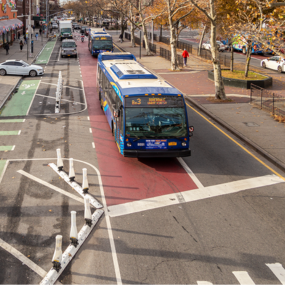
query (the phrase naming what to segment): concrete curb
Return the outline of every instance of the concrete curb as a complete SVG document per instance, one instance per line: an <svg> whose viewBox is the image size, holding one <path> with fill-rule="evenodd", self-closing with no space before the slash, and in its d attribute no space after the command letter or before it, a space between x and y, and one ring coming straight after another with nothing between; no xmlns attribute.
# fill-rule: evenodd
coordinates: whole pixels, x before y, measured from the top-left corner
<svg viewBox="0 0 285 285"><path fill-rule="evenodd" d="M242 135L239 131L236 130L224 121L219 118L201 105L196 102L192 99L186 96L184 96L185 100L186 100L192 104L197 108L206 114L212 119L218 123L227 130L233 134L237 137L242 141L252 148L258 153L268 160L274 165L280 169L285 172L285 164L277 159L277 158L273 156L258 145L246 137Z"/></svg>
<svg viewBox="0 0 285 285"><path fill-rule="evenodd" d="M1 105L0 106L0 110L1 110L11 96L12 96L15 91L19 86L21 81L23 80L24 76L20 76L18 81L16 85L15 86L11 88L11 90L4 100L3 101ZM31 64L33 64L36 60L45 47L47 43L48 42L46 42L42 49L41 49L35 57Z"/></svg>

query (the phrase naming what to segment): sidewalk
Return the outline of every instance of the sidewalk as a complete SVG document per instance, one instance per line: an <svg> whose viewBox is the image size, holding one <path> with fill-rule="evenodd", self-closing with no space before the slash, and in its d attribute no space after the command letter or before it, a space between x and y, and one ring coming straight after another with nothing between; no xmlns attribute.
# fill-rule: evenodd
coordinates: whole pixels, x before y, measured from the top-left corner
<svg viewBox="0 0 285 285"><path fill-rule="evenodd" d="M132 48L130 41L125 40L123 43L119 43L117 39L114 37L115 44L124 50L133 53L136 57L138 62L151 69L177 88L184 94L187 101L194 105L235 135L249 145L279 168L285 171L285 124L274 121L270 114L255 107L249 104L249 91L245 89L230 87L225 87L227 97L233 101L226 103L219 103L215 102L214 97L215 90L213 82L208 79L207 74L207 70L212 69L212 65L198 59L198 57L191 55L188 61L189 68L184 68L179 72L170 71L170 62L159 56L146 56L143 47L141 52L142 56L140 60L139 55L139 47ZM195 122L190 123L195 127Z"/></svg>
<svg viewBox="0 0 285 285"><path fill-rule="evenodd" d="M22 51L20 51L19 40L16 39L10 47L9 51L9 55L6 55L6 50L2 49L0 49L0 63L4 62L6 60L11 59L24 60L24 61L29 63L29 64L33 63L36 58L36 57L42 49L46 43L48 39L44 37L43 36L43 41L40 36L36 42L35 36L33 36L34 44L34 50L33 57L27 59L27 45L25 44ZM8 75L4 76L0 76L0 84L1 88L0 97L0 107L4 104L6 100L10 95L13 91L16 86L22 78L22 76L17 76ZM37 28L34 33L38 32ZM20 38L23 40L23 37Z"/></svg>

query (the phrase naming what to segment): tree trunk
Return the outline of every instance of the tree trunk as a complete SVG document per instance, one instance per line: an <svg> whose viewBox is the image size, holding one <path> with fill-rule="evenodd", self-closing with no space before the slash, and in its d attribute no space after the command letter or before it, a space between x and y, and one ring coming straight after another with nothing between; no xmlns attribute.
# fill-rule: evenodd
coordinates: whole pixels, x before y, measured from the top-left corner
<svg viewBox="0 0 285 285"><path fill-rule="evenodd" d="M177 53L176 42L176 38L175 29L172 23L172 21L171 17L169 17L170 33L170 38L171 56L171 70L179 70L179 68L177 60Z"/></svg>
<svg viewBox="0 0 285 285"><path fill-rule="evenodd" d="M160 25L160 31L159 42L162 36L162 25Z"/></svg>
<svg viewBox="0 0 285 285"><path fill-rule="evenodd" d="M232 44L231 46L231 58L230 67L230 71L233 72L234 58L234 51L233 53L234 50Z"/></svg>
<svg viewBox="0 0 285 285"><path fill-rule="evenodd" d="M124 16L122 13L120 19L121 17L121 34L124 34L124 21L123 23Z"/></svg>
<svg viewBox="0 0 285 285"><path fill-rule="evenodd" d="M205 34L206 29L206 25L205 25L203 30L199 44L198 51L198 56L202 55L201 54L201 50L203 41Z"/></svg>
<svg viewBox="0 0 285 285"><path fill-rule="evenodd" d="M142 21L143 32L144 36L145 45L146 55L151 55L151 54L149 47L149 40L147 36L147 29L145 23L145 21Z"/></svg>
<svg viewBox="0 0 285 285"><path fill-rule="evenodd" d="M134 36L135 37L134 33L135 29L135 27L133 23L133 19L134 21L132 11L130 8L130 11L131 21L132 19L131 24L131 43L132 47L135 47L135 40Z"/></svg>
<svg viewBox="0 0 285 285"><path fill-rule="evenodd" d="M215 94L215 98L218 99L225 100L226 96L222 77L221 72L221 68L219 60L219 52L217 48L216 37L216 22L215 18L216 14L214 4L215 3L211 1L210 9L211 11L211 19L212 17L211 24L211 38L210 36L211 50L212 58L214 74Z"/></svg>
<svg viewBox="0 0 285 285"><path fill-rule="evenodd" d="M245 74L245 78L248 77L248 74L251 57L252 51L252 42L250 41L248 41L248 43L246 55L246 59Z"/></svg>

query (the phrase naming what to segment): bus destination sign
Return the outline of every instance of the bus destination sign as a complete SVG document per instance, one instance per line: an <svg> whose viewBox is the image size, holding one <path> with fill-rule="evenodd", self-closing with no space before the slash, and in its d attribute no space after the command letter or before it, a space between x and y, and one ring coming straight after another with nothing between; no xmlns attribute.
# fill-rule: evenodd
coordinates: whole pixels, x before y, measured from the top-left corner
<svg viewBox="0 0 285 285"><path fill-rule="evenodd" d="M183 106L183 102L182 97L166 96L164 97L130 97L126 98L126 107L175 107L181 107Z"/></svg>
<svg viewBox="0 0 285 285"><path fill-rule="evenodd" d="M95 37L95 40L107 40L107 37Z"/></svg>

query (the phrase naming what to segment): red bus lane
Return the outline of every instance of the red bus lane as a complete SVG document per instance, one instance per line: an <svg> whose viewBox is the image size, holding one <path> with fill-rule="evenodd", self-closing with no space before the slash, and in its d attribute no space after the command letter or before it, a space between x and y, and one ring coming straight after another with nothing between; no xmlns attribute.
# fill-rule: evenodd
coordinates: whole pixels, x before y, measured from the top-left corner
<svg viewBox="0 0 285 285"><path fill-rule="evenodd" d="M116 145L106 118L100 107L100 105L95 87L96 87L97 59L92 57L87 47L87 43L78 44L79 57L84 88L88 106L88 109L100 172L102 177L107 205L110 206L158 196L190 190L198 188L176 158L148 158L150 159L125 158L120 154Z"/></svg>

